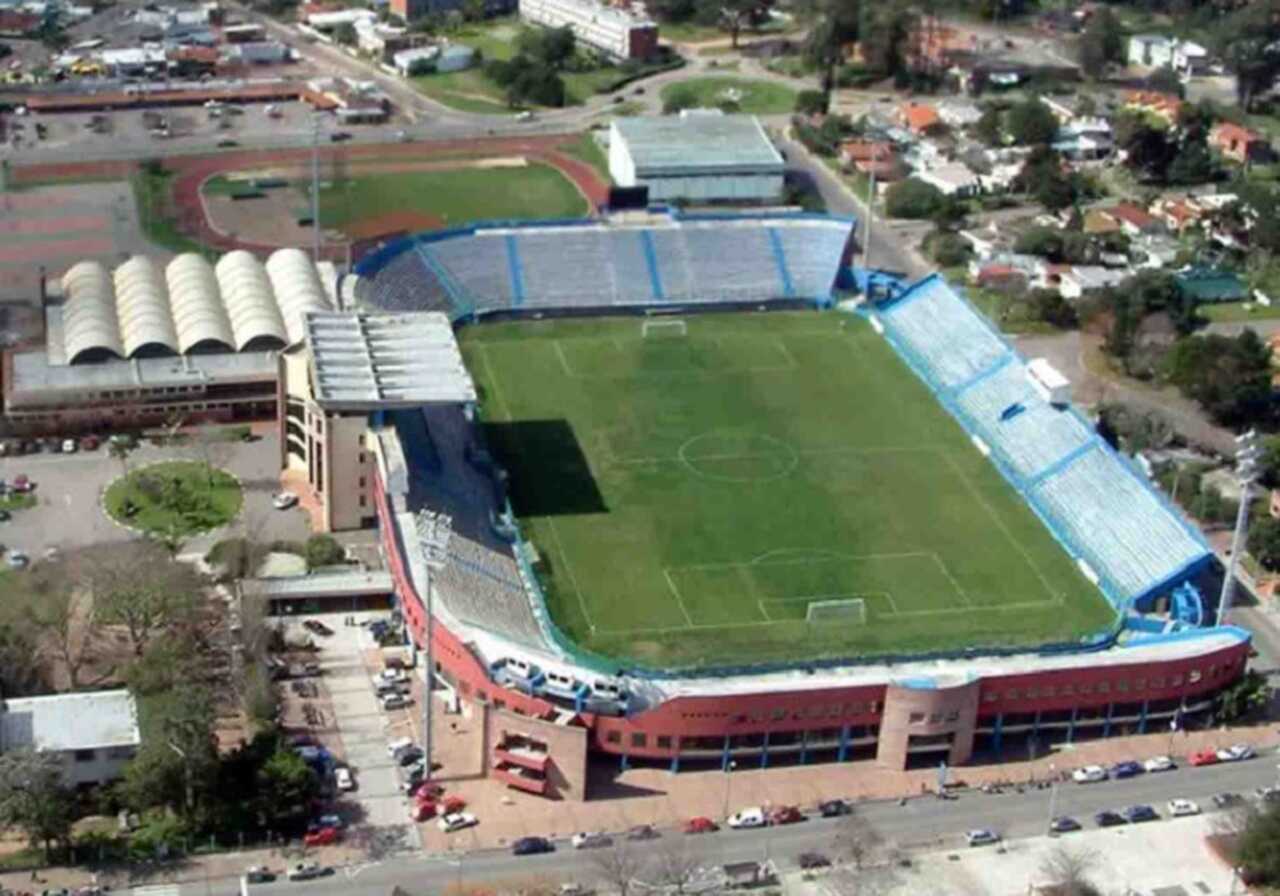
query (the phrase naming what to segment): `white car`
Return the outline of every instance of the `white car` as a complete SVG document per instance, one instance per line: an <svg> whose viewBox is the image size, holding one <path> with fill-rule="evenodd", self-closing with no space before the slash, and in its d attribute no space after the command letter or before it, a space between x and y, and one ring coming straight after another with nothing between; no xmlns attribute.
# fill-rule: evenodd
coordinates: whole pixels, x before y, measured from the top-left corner
<svg viewBox="0 0 1280 896"><path fill-rule="evenodd" d="M290 508L297 504L299 498L296 494L289 492L280 492L272 495L272 503L274 508L278 510L285 510Z"/></svg>
<svg viewBox="0 0 1280 896"><path fill-rule="evenodd" d="M339 791L350 791L355 789L354 779L349 768L340 766L335 769L335 785Z"/></svg>
<svg viewBox="0 0 1280 896"><path fill-rule="evenodd" d="M611 842L610 838L605 834L601 832L580 832L573 835L571 839L571 844L574 849L582 849L608 846Z"/></svg>
<svg viewBox="0 0 1280 896"><path fill-rule="evenodd" d="M402 737L388 743L387 748L387 752L389 756L394 758L400 752L414 746L414 742L412 738L408 737Z"/></svg>
<svg viewBox="0 0 1280 896"><path fill-rule="evenodd" d="M1168 811L1171 816L1177 817L1195 815L1199 814L1201 810L1197 803L1191 800L1182 798L1175 798L1168 802Z"/></svg>
<svg viewBox="0 0 1280 896"><path fill-rule="evenodd" d="M1150 773L1174 770L1176 766L1172 759L1168 756L1161 755L1148 759L1143 764L1144 769Z"/></svg>
<svg viewBox="0 0 1280 896"><path fill-rule="evenodd" d="M404 708L410 706L412 702L408 696L397 693L386 694L382 699L382 708L385 710L392 710Z"/></svg>
<svg viewBox="0 0 1280 896"><path fill-rule="evenodd" d="M456 812L443 815L438 820L438 826L441 831L447 833L453 832L476 825L478 821L474 815L464 812Z"/></svg>
<svg viewBox="0 0 1280 896"><path fill-rule="evenodd" d="M767 823L767 818L763 810L759 806L745 809L733 814L727 821L728 827L736 829L743 829L764 827Z"/></svg>
<svg viewBox="0 0 1280 896"><path fill-rule="evenodd" d="M30 559L26 553L20 550L11 550L7 557L7 565L13 570L23 569L29 565Z"/></svg>
<svg viewBox="0 0 1280 896"><path fill-rule="evenodd" d="M245 882L249 884L260 883L267 883L275 880L275 874L264 866L256 865L247 868L244 873Z"/></svg>
<svg viewBox="0 0 1280 896"><path fill-rule="evenodd" d="M1227 762L1239 761L1253 758L1257 755L1254 749L1250 744L1238 744L1218 750L1216 755L1220 761Z"/></svg>
<svg viewBox="0 0 1280 896"><path fill-rule="evenodd" d="M380 670L375 677L375 683L396 683L408 680L408 675L403 669L392 669L391 668Z"/></svg>
<svg viewBox="0 0 1280 896"><path fill-rule="evenodd" d="M326 874L327 869L315 862L297 863L290 867L287 875L289 880L294 881L301 881L308 880L320 877Z"/></svg>
<svg viewBox="0 0 1280 896"><path fill-rule="evenodd" d="M1072 779L1077 783L1083 784L1100 782L1108 779L1108 773L1106 769L1097 765L1090 765L1075 770L1072 774Z"/></svg>
<svg viewBox="0 0 1280 896"><path fill-rule="evenodd" d="M1000 838L999 834L989 829L975 829L966 832L965 836L967 845L971 847L993 844L999 842Z"/></svg>

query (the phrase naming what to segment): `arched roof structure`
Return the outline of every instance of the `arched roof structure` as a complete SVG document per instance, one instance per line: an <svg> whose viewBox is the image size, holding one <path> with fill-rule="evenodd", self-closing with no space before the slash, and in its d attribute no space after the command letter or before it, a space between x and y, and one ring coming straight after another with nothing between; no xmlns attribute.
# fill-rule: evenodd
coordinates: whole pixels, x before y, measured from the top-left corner
<svg viewBox="0 0 1280 896"><path fill-rule="evenodd" d="M222 257L214 268L233 335L235 349L240 351L256 339L271 337L286 345L289 340L273 290L271 281L261 263L248 251L236 250Z"/></svg>
<svg viewBox="0 0 1280 896"><path fill-rule="evenodd" d="M313 263L306 253L296 248L286 248L275 251L266 262L266 270L275 292L290 344L300 342L306 335L305 314L310 311L331 311L331 305L320 281Z"/></svg>
<svg viewBox="0 0 1280 896"><path fill-rule="evenodd" d="M116 307L123 347L127 357L133 357L145 350L149 353L165 350L178 353L178 340L171 312L166 284L157 266L146 256L133 256L117 268L114 273Z"/></svg>
<svg viewBox="0 0 1280 896"><path fill-rule="evenodd" d="M198 346L218 345L229 351L234 349L235 343L227 313L221 298L217 279L213 267L199 254L187 253L175 257L164 270L168 290L170 307L177 335L179 352L186 353Z"/></svg>
<svg viewBox="0 0 1280 896"><path fill-rule="evenodd" d="M116 311L115 293L111 277L104 265L95 261L83 261L70 268L61 279L65 299L62 314L64 348L67 361L73 363L87 355L110 353L123 358L124 353Z"/></svg>

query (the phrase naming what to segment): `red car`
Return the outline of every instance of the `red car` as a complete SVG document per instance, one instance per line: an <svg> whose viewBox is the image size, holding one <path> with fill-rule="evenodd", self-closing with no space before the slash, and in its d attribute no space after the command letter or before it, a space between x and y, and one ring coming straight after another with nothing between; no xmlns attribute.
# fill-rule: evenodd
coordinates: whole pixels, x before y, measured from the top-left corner
<svg viewBox="0 0 1280 896"><path fill-rule="evenodd" d="M11 488L17 492L23 493L31 491L34 487L34 483L30 480L26 474L19 474L12 479Z"/></svg>
<svg viewBox="0 0 1280 896"><path fill-rule="evenodd" d="M684 826L684 832L688 834L697 834L717 831L718 827L710 818L698 816L690 819Z"/></svg>
<svg viewBox="0 0 1280 896"><path fill-rule="evenodd" d="M435 816L437 809L436 803L432 800L428 799L426 800L419 800L414 803L410 811L411 818L417 822L425 821Z"/></svg>
<svg viewBox="0 0 1280 896"><path fill-rule="evenodd" d="M341 838L340 832L337 828L331 827L324 827L312 832L308 832L304 838L304 846L311 847L336 844Z"/></svg>
<svg viewBox="0 0 1280 896"><path fill-rule="evenodd" d="M443 799L442 804L443 814L454 814L460 812L465 809L467 804L464 798L456 795L450 795Z"/></svg>
<svg viewBox="0 0 1280 896"><path fill-rule="evenodd" d="M804 821L805 817L795 806L783 806L775 808L770 816L770 823L776 825L785 825Z"/></svg>
<svg viewBox="0 0 1280 896"><path fill-rule="evenodd" d="M1192 753L1189 758L1189 764L1192 766L1205 766L1219 763L1220 760L1215 750L1207 749Z"/></svg>

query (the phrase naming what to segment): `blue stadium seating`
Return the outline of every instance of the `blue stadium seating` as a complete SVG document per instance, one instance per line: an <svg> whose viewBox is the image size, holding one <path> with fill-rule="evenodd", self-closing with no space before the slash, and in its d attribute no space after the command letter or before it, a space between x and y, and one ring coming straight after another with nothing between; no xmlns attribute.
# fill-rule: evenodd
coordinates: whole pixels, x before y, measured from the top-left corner
<svg viewBox="0 0 1280 896"><path fill-rule="evenodd" d="M999 468L1036 510L1067 549L1099 576L1104 591L1117 607L1140 600L1209 560L1206 543L1127 461L1115 454L1074 410L1051 405L1032 387L1023 361L961 296L936 274L916 284L876 312L891 343L926 382L960 423L988 447Z"/></svg>

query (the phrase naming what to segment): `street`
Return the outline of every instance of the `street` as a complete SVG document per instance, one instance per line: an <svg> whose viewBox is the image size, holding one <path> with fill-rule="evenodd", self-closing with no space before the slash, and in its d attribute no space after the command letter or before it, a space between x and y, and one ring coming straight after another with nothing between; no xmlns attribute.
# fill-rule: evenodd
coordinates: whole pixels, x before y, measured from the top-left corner
<svg viewBox="0 0 1280 896"><path fill-rule="evenodd" d="M1177 796L1197 801L1207 812L1214 794L1229 791L1248 796L1258 787L1276 784L1279 777L1274 753L1243 762L1198 768L1181 767L1173 771L1089 785L1061 784L1054 799L1051 789L1007 790L1001 795L964 791L951 801L925 795L905 802L883 801L862 804L859 811L882 836L908 850L964 849L963 832L976 827L993 828L1008 840L1044 834L1053 800L1055 815L1070 815L1090 829L1094 812L1147 803L1164 817L1168 800ZM554 853L520 857L499 850L429 855L420 853L338 869L334 875L301 884L284 880L252 887L252 893L268 895L301 892L350 896L383 896L396 884L417 896L462 882L479 883L526 878L590 884L599 875L590 850L573 850L562 840ZM802 851L819 851L835 858L831 842L841 820L814 818L794 825L693 835L667 831L661 839L643 843L645 853L681 850L707 866L731 862L773 859L782 871L795 870L795 857ZM188 884L181 893L231 896L240 892L238 879L220 879Z"/></svg>

